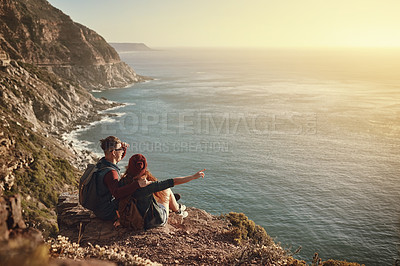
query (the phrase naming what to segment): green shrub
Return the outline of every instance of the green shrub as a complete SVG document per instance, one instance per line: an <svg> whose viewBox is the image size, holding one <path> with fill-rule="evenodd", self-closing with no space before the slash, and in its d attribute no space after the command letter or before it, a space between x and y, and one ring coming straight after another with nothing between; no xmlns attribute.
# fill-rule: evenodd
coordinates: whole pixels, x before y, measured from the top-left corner
<svg viewBox="0 0 400 266"><path fill-rule="evenodd" d="M334 260L330 259L326 261L322 261L321 257L320 259L318 253L315 253L313 258L311 266L360 266L360 264L352 262L342 261Z"/></svg>
<svg viewBox="0 0 400 266"><path fill-rule="evenodd" d="M0 250L0 257L1 265L11 265L15 266L22 265L49 265L49 250L47 244L40 244L34 241L28 239L22 238L19 238L10 240L8 245L4 245Z"/></svg>
<svg viewBox="0 0 400 266"><path fill-rule="evenodd" d="M321 263L323 264L321 265L326 266L360 266L360 264L351 262L344 261L332 260L328 260Z"/></svg>
<svg viewBox="0 0 400 266"><path fill-rule="evenodd" d="M29 165L25 165L14 171L15 181L14 185L6 190L4 194L19 194L23 195L22 207L24 211L23 215L26 222L32 226L41 230L45 236L58 234L55 210L59 194L67 187L76 187L79 171L72 166L67 160L54 155L62 153L53 149L49 150L44 147L51 146L48 139L27 129L20 126L11 120L10 127L5 129L13 136L15 147L10 151L13 156L13 149L19 158L24 158Z"/></svg>
<svg viewBox="0 0 400 266"><path fill-rule="evenodd" d="M248 219L248 218L245 214L241 213L230 212L230 213L224 216L222 216L231 223L233 227L231 233L233 234L235 242L241 244L243 240L249 240L257 244L269 245L273 242L271 238L267 233L264 228L260 226L255 224L254 221Z"/></svg>

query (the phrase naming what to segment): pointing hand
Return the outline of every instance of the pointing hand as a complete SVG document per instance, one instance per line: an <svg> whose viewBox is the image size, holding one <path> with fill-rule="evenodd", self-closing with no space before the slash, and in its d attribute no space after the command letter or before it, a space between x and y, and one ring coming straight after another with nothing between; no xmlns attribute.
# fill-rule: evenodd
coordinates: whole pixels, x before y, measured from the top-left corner
<svg viewBox="0 0 400 266"><path fill-rule="evenodd" d="M207 169L204 169L199 171L193 175L194 179L197 179L201 177L202 178L204 178L205 174L204 171Z"/></svg>

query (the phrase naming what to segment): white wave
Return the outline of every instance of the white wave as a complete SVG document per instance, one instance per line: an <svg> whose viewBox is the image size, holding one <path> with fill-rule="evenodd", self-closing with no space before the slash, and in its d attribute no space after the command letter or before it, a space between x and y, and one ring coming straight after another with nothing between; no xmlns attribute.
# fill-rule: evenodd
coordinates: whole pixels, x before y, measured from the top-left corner
<svg viewBox="0 0 400 266"><path fill-rule="evenodd" d="M134 106L137 104L135 103L125 103L124 102L125 106Z"/></svg>
<svg viewBox="0 0 400 266"><path fill-rule="evenodd" d="M110 111L117 110L126 106L127 105L129 105L125 103L119 103L123 105L120 105L116 106L103 110L98 112L101 114L109 113Z"/></svg>
<svg viewBox="0 0 400 266"><path fill-rule="evenodd" d="M81 125L77 126L74 130L61 134L61 138L65 143L78 152L86 150L89 150L95 154L96 156L101 157L102 153L97 152L91 148L96 143L84 140L80 140L78 137L80 133L89 129L99 124L105 124L114 123L119 118L127 114L125 112L109 113L107 112L124 106L117 106L98 112L101 114L113 114L114 116L105 115L101 120L94 121L86 125Z"/></svg>
<svg viewBox="0 0 400 266"><path fill-rule="evenodd" d="M133 87L136 83L137 83L139 82L135 82L131 83L123 87L112 87L107 90L125 89Z"/></svg>
<svg viewBox="0 0 400 266"><path fill-rule="evenodd" d="M121 117L125 115L127 115L127 113L125 112L121 112L119 113L113 113L117 116L115 117Z"/></svg>
<svg viewBox="0 0 400 266"><path fill-rule="evenodd" d="M90 143L91 145L92 143L91 142L84 140L79 140L78 138L78 134L84 130L86 129L84 128L78 128L78 129L62 134L61 137L64 142L72 148L77 151L89 150Z"/></svg>
<svg viewBox="0 0 400 266"><path fill-rule="evenodd" d="M95 121L91 123L90 122L90 127L92 127L98 124L108 123L112 123L116 121L116 118L119 116L112 116L114 117L108 116L101 119L102 120ZM85 130L88 129L87 127Z"/></svg>
<svg viewBox="0 0 400 266"><path fill-rule="evenodd" d="M128 106L134 106L137 104L135 103L124 102L120 102L118 103L123 105L116 106L108 109L107 109L103 111L101 111L101 113L110 112L108 111L119 110L117 109L122 108Z"/></svg>
<svg viewBox="0 0 400 266"><path fill-rule="evenodd" d="M95 142L91 142L86 140L80 140L78 137L80 132L87 130L89 126L85 126L87 127L82 127L67 133L64 133L61 137L64 142L74 150L77 152L87 151L88 150L92 152L95 156L99 157L99 158L103 156L102 152L98 152L94 149L91 147L95 146Z"/></svg>
<svg viewBox="0 0 400 266"><path fill-rule="evenodd" d="M145 80L144 83L146 83L154 81L158 81L161 79L157 78L153 78L149 80Z"/></svg>

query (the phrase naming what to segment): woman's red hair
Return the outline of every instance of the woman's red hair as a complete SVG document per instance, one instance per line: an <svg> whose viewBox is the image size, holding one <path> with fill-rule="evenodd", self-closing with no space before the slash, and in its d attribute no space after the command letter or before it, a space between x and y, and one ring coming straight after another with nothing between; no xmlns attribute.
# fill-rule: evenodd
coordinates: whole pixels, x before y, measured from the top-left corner
<svg viewBox="0 0 400 266"><path fill-rule="evenodd" d="M135 154L130 158L126 171L122 177L123 178L129 178L128 183L130 183L134 180L138 180L141 177L145 175L147 180L150 181L158 181L158 179L152 175L150 171L147 168L147 161L144 155L140 154ZM168 195L166 191L160 191L153 193L153 194L159 202L166 202L168 198Z"/></svg>

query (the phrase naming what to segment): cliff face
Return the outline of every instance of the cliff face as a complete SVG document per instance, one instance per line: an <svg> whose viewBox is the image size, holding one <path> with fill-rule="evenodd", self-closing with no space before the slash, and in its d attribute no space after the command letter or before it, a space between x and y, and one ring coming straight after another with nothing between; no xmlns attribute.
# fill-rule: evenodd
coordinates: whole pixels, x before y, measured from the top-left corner
<svg viewBox="0 0 400 266"><path fill-rule="evenodd" d="M52 6L45 0L1 0L0 13L0 47L13 59L43 67L55 73L88 89L97 89L115 87L121 87L143 80L140 76L135 73L133 69L121 61L117 53L102 37L92 30L71 20L71 18Z"/></svg>
<svg viewBox="0 0 400 266"><path fill-rule="evenodd" d="M0 101L2 106L7 108L3 111L17 115L30 122L30 128L35 131L39 130L56 134L63 130L67 130L72 128L74 124L81 123L92 118L97 115L97 111L111 106L110 102L100 99L96 99L89 93L80 86L75 86L54 74L26 63L12 61L9 66L0 69L0 90L1 96Z"/></svg>
<svg viewBox="0 0 400 266"><path fill-rule="evenodd" d="M0 194L20 193L24 196L23 206L28 219L34 224L39 223L43 226L50 226L41 228L48 232L56 220L49 218L53 215L45 217L38 216L38 208L50 213L60 191L76 186L76 181L79 175L79 171L73 167L71 163L76 166L85 162L84 156L79 157L73 147L68 147L58 139L59 134L66 130L70 130L76 125L99 119L100 117L97 111L114 106L111 102L101 99L96 99L87 91L81 87L72 85L63 79L50 72L22 62L11 61L9 65L0 67Z"/></svg>
<svg viewBox="0 0 400 266"><path fill-rule="evenodd" d="M81 167L93 158L89 153L80 153L59 138L59 134L72 129L78 124L84 124L102 118L97 112L117 105L104 99L96 99L86 90L92 88L107 88L117 86L125 86L140 79L132 69L122 62L116 52L97 34L91 30L74 22L60 11L54 8L44 0L0 0L0 196L18 193L22 195L22 204L25 218L32 227L36 227L48 233L56 233L57 229L54 209L58 192L75 189L80 173L76 167Z"/></svg>

